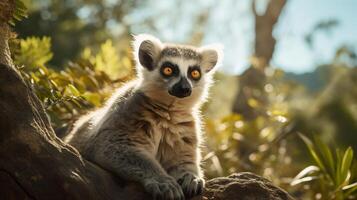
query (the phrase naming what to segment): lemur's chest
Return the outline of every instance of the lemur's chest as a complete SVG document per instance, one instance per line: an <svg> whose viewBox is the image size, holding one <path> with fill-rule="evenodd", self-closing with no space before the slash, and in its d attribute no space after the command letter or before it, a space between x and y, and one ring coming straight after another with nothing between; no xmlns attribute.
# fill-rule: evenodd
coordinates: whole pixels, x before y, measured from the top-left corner
<svg viewBox="0 0 357 200"><path fill-rule="evenodd" d="M154 142L156 151L158 156L165 154L169 151L172 151L183 146L187 143L196 143L197 139L196 121L191 114L185 114L177 113L179 114L171 115L165 119L161 117L157 120L153 120L152 125L152 129Z"/></svg>
<svg viewBox="0 0 357 200"><path fill-rule="evenodd" d="M194 121L192 121L184 123L177 124L173 123L170 121L162 121L157 124L155 124L156 134L156 138L157 136L155 143L158 145L167 145L172 147L182 142L184 137L187 137L195 134L194 125L193 127Z"/></svg>

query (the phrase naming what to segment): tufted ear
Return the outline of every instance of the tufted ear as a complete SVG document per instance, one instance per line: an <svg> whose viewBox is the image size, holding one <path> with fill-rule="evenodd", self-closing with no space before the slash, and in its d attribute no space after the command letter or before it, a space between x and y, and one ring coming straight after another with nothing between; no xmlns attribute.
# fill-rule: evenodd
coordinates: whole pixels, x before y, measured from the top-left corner
<svg viewBox="0 0 357 200"><path fill-rule="evenodd" d="M160 40L150 35L146 34L139 34L141 35L134 36L134 43L133 41L134 47L134 55L136 62L142 66L150 71L154 69L158 59L161 51L163 47L163 45Z"/></svg>
<svg viewBox="0 0 357 200"><path fill-rule="evenodd" d="M205 72L209 72L213 69L216 68L221 65L223 58L223 46L219 44L213 44L215 45L210 45L204 46L199 48L199 51L202 57L201 66L204 70Z"/></svg>

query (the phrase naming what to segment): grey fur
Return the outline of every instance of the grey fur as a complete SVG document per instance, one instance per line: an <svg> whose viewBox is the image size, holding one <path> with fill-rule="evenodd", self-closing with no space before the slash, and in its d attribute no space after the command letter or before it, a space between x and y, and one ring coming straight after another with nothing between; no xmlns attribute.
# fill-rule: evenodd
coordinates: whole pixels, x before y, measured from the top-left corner
<svg viewBox="0 0 357 200"><path fill-rule="evenodd" d="M185 59L194 59L200 61L201 59L201 55L196 51L194 49L187 46L169 46L165 48L164 48L161 53L161 57L169 56L174 57L182 57Z"/></svg>
<svg viewBox="0 0 357 200"><path fill-rule="evenodd" d="M167 80L163 80L159 75L157 67L152 71L147 70L140 66L140 78L127 84L116 92L104 107L81 118L70 133L64 140L78 149L85 158L93 162L123 178L141 183L148 192L152 194L154 198L167 199L182 199L202 193L204 183L203 176L200 166L201 158L200 151L201 129L198 108L203 99L211 75L207 74L197 83L192 83L193 93L189 97L181 99L171 96L167 92L168 84ZM180 52L179 59L200 58L198 51L184 47L170 47ZM167 55L162 54L161 58L154 63L159 63L163 60L167 60L173 54ZM155 40L151 44L156 44L158 49L165 49L164 45ZM198 66L202 60L196 60Z"/></svg>

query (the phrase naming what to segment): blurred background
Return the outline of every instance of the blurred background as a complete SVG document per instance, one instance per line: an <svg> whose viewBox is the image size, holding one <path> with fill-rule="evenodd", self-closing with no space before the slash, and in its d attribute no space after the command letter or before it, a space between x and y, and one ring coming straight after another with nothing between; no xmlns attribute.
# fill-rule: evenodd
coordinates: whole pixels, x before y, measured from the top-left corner
<svg viewBox="0 0 357 200"><path fill-rule="evenodd" d="M11 41L13 59L25 78L33 84L38 95L45 105L57 133L60 137L78 117L89 110L102 105L115 88L136 76L131 51L132 34L149 33L164 41L198 45L223 43L225 56L223 65L216 74L209 101L202 107L205 122L206 140L203 154L205 175L209 178L228 175L235 172L250 171L268 178L298 199L357 199L357 133L357 0L220 0L170 0L127 1L121 0L23 0L28 17L12 26L18 37Z"/></svg>

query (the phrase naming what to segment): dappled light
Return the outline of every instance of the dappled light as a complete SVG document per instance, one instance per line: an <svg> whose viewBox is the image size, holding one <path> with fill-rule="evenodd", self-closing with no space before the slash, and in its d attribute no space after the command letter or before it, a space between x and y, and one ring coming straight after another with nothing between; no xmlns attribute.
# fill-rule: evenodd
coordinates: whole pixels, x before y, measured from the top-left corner
<svg viewBox="0 0 357 200"><path fill-rule="evenodd" d="M238 2L230 0L218 1L167 1L151 0L145 3L140 1L58 0L52 1L16 0L17 10L11 10L10 15L0 14L1 22L11 27L12 32L8 38L13 64L38 97L50 119L51 125L59 138L67 134L77 119L81 116L103 106L116 89L137 78L136 65L133 54L133 34L150 33L165 42L180 43L199 46L211 43L221 43L225 46L224 51L225 57L221 68L216 71L209 95L201 110L203 135L202 152L202 167L207 180L240 172L251 172L268 179L275 185L283 189L296 199L343 200L357 199L357 45L356 23L352 24L350 17L356 19L357 14L343 8L357 6L355 1L318 1L327 8L336 6L335 16L323 17L325 10L316 8L315 15L308 12L306 18L310 17L319 21L307 20L306 25L301 25L305 31L303 36L295 23L290 26L287 21L293 21L300 15L293 12L294 7L301 9L302 5L295 0L258 1L250 0ZM72 170L73 179L82 179L82 174ZM304 0L305 7L310 10L314 4ZM351 30L352 37L344 35L343 30ZM5 3L0 3L1 9L9 9ZM238 44L243 39L250 42ZM332 45L326 43L331 38ZM285 44L291 40L291 46ZM296 64L301 64L301 70Z"/></svg>

